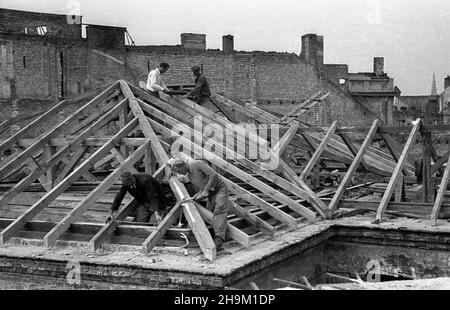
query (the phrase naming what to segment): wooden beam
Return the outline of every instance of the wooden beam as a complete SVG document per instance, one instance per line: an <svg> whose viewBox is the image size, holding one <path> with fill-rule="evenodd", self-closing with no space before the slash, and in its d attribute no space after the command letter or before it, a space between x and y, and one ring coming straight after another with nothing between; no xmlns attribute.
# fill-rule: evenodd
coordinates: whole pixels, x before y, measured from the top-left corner
<svg viewBox="0 0 450 310"><path fill-rule="evenodd" d="M431 215L431 221L433 226L435 226L437 222L437 221L442 204L444 200L445 193L447 189L449 179L450 175L450 157L449 157L440 185L436 199L433 208Z"/></svg>
<svg viewBox="0 0 450 310"><path fill-rule="evenodd" d="M322 141L317 148L312 157L309 161L305 168L303 170L300 176L301 179L305 181L306 177L310 174L312 170L319 160L323 153L329 141L332 137L337 127L337 122L335 121L331 126L327 132L327 133Z"/></svg>
<svg viewBox="0 0 450 310"><path fill-rule="evenodd" d="M236 123L237 123L237 121L233 114L226 110L226 108L221 105L221 104L217 102L212 98L210 97L209 101L221 111L231 122Z"/></svg>
<svg viewBox="0 0 450 310"><path fill-rule="evenodd" d="M121 164L125 162L127 158L122 154L122 152L115 147L111 149L111 153L116 157L117 161ZM133 167L135 166L130 166L129 168L130 172L134 173L138 173L138 171ZM146 144L148 149L149 146L150 148L150 145L148 144Z"/></svg>
<svg viewBox="0 0 450 310"><path fill-rule="evenodd" d="M49 192L32 206L23 214L19 217L10 225L2 231L0 233L0 244L3 244L9 240L12 236L23 228L26 224L29 221L39 214L47 205L53 201L71 185L75 181L97 161L108 153L113 146L117 144L120 140L122 138L129 134L138 124L138 120L136 118L115 135L109 142L99 149L93 154L75 170L60 183L57 185Z"/></svg>
<svg viewBox="0 0 450 310"><path fill-rule="evenodd" d="M285 150L291 142L294 137L296 134L299 127L299 123L295 121L295 123L290 126L290 127L280 140L277 142L273 148L273 151L280 156L284 153Z"/></svg>
<svg viewBox="0 0 450 310"><path fill-rule="evenodd" d="M424 202L430 202L434 201L434 186L431 179L431 172L430 168L431 164L431 157L432 137L431 133L422 133L423 151L423 182Z"/></svg>
<svg viewBox="0 0 450 310"><path fill-rule="evenodd" d="M93 251L97 250L105 241L115 230L119 225L121 220L122 222L126 217L135 209L136 201L133 199L132 201L119 211L114 221L112 221L104 225L100 231L89 241L90 247ZM160 169L152 176L156 179L159 180L164 176L165 170L163 165L162 169Z"/></svg>
<svg viewBox="0 0 450 310"><path fill-rule="evenodd" d="M157 227L144 242L142 245L142 251L147 255L157 244L163 237L168 229L174 224L179 217L182 208L181 203L177 203L169 212L162 221Z"/></svg>
<svg viewBox="0 0 450 310"><path fill-rule="evenodd" d="M243 208L233 201L231 205L229 211L239 217L245 220L251 224L255 228L271 238L273 238L275 234L275 228L257 216Z"/></svg>
<svg viewBox="0 0 450 310"><path fill-rule="evenodd" d="M443 166L447 161L450 155L450 151L447 151L443 156L439 158L431 168L431 174L434 175L437 171L443 167Z"/></svg>
<svg viewBox="0 0 450 310"><path fill-rule="evenodd" d="M339 135L343 141L354 157L353 159L355 158L358 153L358 151L356 147L353 143L348 135L344 133L339 133ZM363 166L364 170L369 171L369 167L365 161L364 158L361 158L361 165Z"/></svg>
<svg viewBox="0 0 450 310"><path fill-rule="evenodd" d="M386 210L386 213L399 215L400 214L417 217L429 220L433 207L433 203L426 203L404 202L398 202L390 201ZM356 200L350 199L342 199L339 204L339 208L353 209L358 210L377 211L379 206L379 201ZM439 218L450 218L450 205L443 204L439 213ZM330 199L324 199L326 201Z"/></svg>
<svg viewBox="0 0 450 310"><path fill-rule="evenodd" d="M143 158L147 145L142 145L133 153L116 169L102 181L98 187L92 191L76 206L48 233L44 236L44 243L46 247L51 247L64 232L69 228L71 224L76 222L86 211L91 206L95 203L98 198L102 195L119 179L120 175L123 171L127 170L140 159Z"/></svg>
<svg viewBox="0 0 450 310"><path fill-rule="evenodd" d="M333 197L331 202L329 206L329 215L332 216L334 212L338 207L339 201L342 197L348 185L362 160L364 155L369 147L375 135L376 135L380 120L376 119L373 123L372 126L367 135L364 141L355 157L349 169L345 175L334 196Z"/></svg>
<svg viewBox="0 0 450 310"><path fill-rule="evenodd" d="M259 165L253 162L236 152L219 143L215 145L215 152L219 152L228 158L230 156L248 169L258 174L282 188L294 194L310 203L312 202L309 195L303 190L297 186L276 175L276 174L268 170L264 169ZM138 100L143 110L171 126L173 128L178 127L182 124L175 119L139 100ZM194 142L199 146L203 146L202 142L207 141L209 138L187 126L183 126L183 132L187 134L189 133L194 138Z"/></svg>
<svg viewBox="0 0 450 310"><path fill-rule="evenodd" d="M292 182L296 184L306 191L310 197L313 203L310 203L313 208L324 218L327 216L325 212L327 207L317 194L301 179L298 176L295 172L283 159L279 159L279 164L281 168L281 171L284 177L285 177Z"/></svg>
<svg viewBox="0 0 450 310"><path fill-rule="evenodd" d="M120 81L120 86L125 97L129 99L130 108L133 113L139 120L139 125L146 138L150 139L152 148L161 166L165 165L169 159L167 154L162 145L144 114L136 99L130 89L129 85L124 81ZM207 259L211 261L214 261L216 257L216 247L208 230L196 207L193 203L188 203L183 206L183 212L191 228L202 251ZM186 199L190 197L184 185L179 181L177 177L173 176L169 179L169 183L174 193L178 200Z"/></svg>
<svg viewBox="0 0 450 310"><path fill-rule="evenodd" d="M395 140L388 134L381 134L381 135L385 142L387 147L395 161L398 162L401 152L401 148L399 149ZM407 176L412 176L415 174L411 173L406 167L403 170L404 175ZM409 163L408 160L407 163Z"/></svg>
<svg viewBox="0 0 450 310"><path fill-rule="evenodd" d="M66 99L52 108L36 119L26 126L9 138L4 141L0 144L0 155L6 150L11 149L16 142L20 139L28 135L29 132L41 125L56 115L60 111L69 106L69 103Z"/></svg>
<svg viewBox="0 0 450 310"><path fill-rule="evenodd" d="M400 202L404 200L405 196L404 178L404 177L402 174L399 178L399 180L396 186L395 199L396 202Z"/></svg>
<svg viewBox="0 0 450 310"><path fill-rule="evenodd" d="M267 212L268 214L282 223L286 224L292 229L297 229L297 221L295 218L281 210L280 210L264 200L259 197L236 184L227 179L228 178L223 177L223 178L229 190L248 202Z"/></svg>
<svg viewBox="0 0 450 310"><path fill-rule="evenodd" d="M20 114L17 116L9 119L1 123L0 124L0 134L11 126L23 121L29 120L44 114L45 111L38 111L40 112L28 113L30 114L20 115Z"/></svg>
<svg viewBox="0 0 450 310"><path fill-rule="evenodd" d="M109 222L102 227L89 242L89 245L92 251L99 249L106 239L106 238L110 236L119 225L121 221L125 220L132 212L135 208L137 202L133 199L132 201L125 205L122 209L118 211L117 215L114 221Z"/></svg>
<svg viewBox="0 0 450 310"><path fill-rule="evenodd" d="M57 184L61 182L79 162L89 149L82 147L78 149L66 163L66 164L64 168L59 174L56 180L55 179L55 184Z"/></svg>
<svg viewBox="0 0 450 310"><path fill-rule="evenodd" d="M113 91L117 86L117 84L113 84L113 85L89 102L75 112L70 115L66 120L62 122L53 128L39 139L40 140L25 150L10 162L4 166L0 167L0 180L2 180L9 172L13 170L24 161L35 153L47 143L52 138L56 136L78 119L82 115L84 114L85 110L98 104ZM1 145L8 145L17 138L13 139L9 139Z"/></svg>
<svg viewBox="0 0 450 310"><path fill-rule="evenodd" d="M420 119L417 119L415 124L409 136L395 169L384 194L380 203L374 223L380 223L382 219L383 214L386 209L396 185L398 183L398 179L401 173L406 162L407 157L416 139L421 127L422 123Z"/></svg>
<svg viewBox="0 0 450 310"><path fill-rule="evenodd" d="M293 200L292 199L276 190L233 165L227 162L218 156L207 150L200 148L189 140L175 132L152 120L148 119L153 128L165 136L170 137L177 137L179 142L184 146L189 146L196 156L200 156L200 158L205 158L212 163L221 169L231 174L249 184L255 188L275 199L281 203L288 205L289 208L309 220L315 220L316 216L314 212Z"/></svg>
<svg viewBox="0 0 450 310"><path fill-rule="evenodd" d="M434 162L435 163L440 159L433 144L431 146L431 155ZM442 166L438 168L438 170L441 176L442 176L444 172L444 168ZM434 175L434 173L431 173L431 175Z"/></svg>
<svg viewBox="0 0 450 310"><path fill-rule="evenodd" d="M226 235L231 239L235 240L237 242L243 246L247 248L250 246L250 239L248 235L234 226L228 223L227 224ZM203 219L209 224L212 225L213 223L213 213L200 205L196 202L196 206Z"/></svg>
<svg viewBox="0 0 450 310"><path fill-rule="evenodd" d="M40 183L47 192L51 190L52 188L51 184L48 184L47 178L43 175L38 178L38 179ZM28 159L27 159L25 163L31 170L34 170L38 168L39 166L35 159L32 157ZM0 206L2 205L1 200L1 196L0 199Z"/></svg>
<svg viewBox="0 0 450 310"><path fill-rule="evenodd" d="M0 197L0 206L2 206L13 199L16 195L22 191L30 185L50 167L54 166L62 159L71 152L74 152L80 145L84 139L92 134L94 130L100 128L106 124L111 120L121 107L121 105L126 104L126 99L118 105L113 109L104 115L92 125L86 129L78 136L68 145L60 150L47 161L42 163L33 172L23 179ZM88 169L84 169L82 175L89 171L89 167ZM113 139L116 143L117 139ZM110 144L108 142L106 145Z"/></svg>
<svg viewBox="0 0 450 310"><path fill-rule="evenodd" d="M323 91L318 91L318 92L304 101L304 102L293 108L293 110L281 118L279 122L282 123L286 121L291 117L297 112L302 109L303 109L309 104L317 98L322 92Z"/></svg>

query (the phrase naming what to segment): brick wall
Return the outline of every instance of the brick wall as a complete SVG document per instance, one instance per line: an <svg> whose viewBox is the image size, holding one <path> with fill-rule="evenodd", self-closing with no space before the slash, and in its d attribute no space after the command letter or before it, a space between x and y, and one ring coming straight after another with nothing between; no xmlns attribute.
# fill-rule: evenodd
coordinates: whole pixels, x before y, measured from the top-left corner
<svg viewBox="0 0 450 310"><path fill-rule="evenodd" d="M3 9L0 8L0 32L17 33L25 33L25 28L27 28L29 34L38 34L36 27L45 26L47 29L47 36L60 37L74 39L81 39L81 17L77 16L75 20L78 24L68 23L67 17L64 15L49 14Z"/></svg>
<svg viewBox="0 0 450 310"><path fill-rule="evenodd" d="M213 90L245 100L253 99L262 104L281 104L283 109L291 109L293 105L302 102L319 90L323 89L331 92L331 96L320 108L320 123L327 126L334 120L339 120L342 124L367 125L374 117L368 114L347 94L338 87L325 79L320 79L316 68L301 61L298 55L286 53L264 52L237 52L227 56L219 50L211 50L203 51L186 49L180 46L144 46L113 49L89 49L86 40L53 40L36 36L12 35L0 34L1 49L7 50L11 45L14 52L14 80L16 84L18 98L54 98L59 96L61 79L64 78L64 96L72 96L89 89L96 88L120 79L124 79L136 84L147 79L148 69L152 70L161 62L168 62L171 67L164 77L166 84L193 84L193 77L189 67L201 64ZM2 82L2 98L8 98L9 83ZM314 114L309 113L304 116L304 121L314 123ZM59 64L61 52L64 65L63 75ZM2 54L2 63L6 63L10 56ZM27 64L23 67L23 56Z"/></svg>

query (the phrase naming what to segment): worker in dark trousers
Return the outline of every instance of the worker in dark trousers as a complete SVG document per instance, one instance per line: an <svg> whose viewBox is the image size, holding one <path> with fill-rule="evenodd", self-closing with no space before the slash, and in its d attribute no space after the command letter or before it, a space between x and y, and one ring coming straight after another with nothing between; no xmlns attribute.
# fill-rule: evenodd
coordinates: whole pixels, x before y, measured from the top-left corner
<svg viewBox="0 0 450 310"><path fill-rule="evenodd" d="M213 212L213 217L214 243L218 251L221 248L225 240L227 224L228 211L230 207L231 203L227 186L221 176L214 171L204 160L197 160L190 158L178 158L173 160L172 171L180 175L184 175L193 185L199 189L198 193L194 195L194 200L199 201L206 199L207 201L207 209Z"/></svg>
<svg viewBox="0 0 450 310"><path fill-rule="evenodd" d="M161 215L167 205L165 194L159 182L150 175L141 173L133 174L130 172L126 171L121 174L122 187L117 194L111 207L111 213L106 222L108 222L114 219L122 201L128 191L135 199L136 203L135 208L135 222L149 222L154 212L155 214L155 218L158 223L162 220Z"/></svg>
<svg viewBox="0 0 450 310"><path fill-rule="evenodd" d="M188 98L192 98L195 102L204 107L210 108L209 107L211 104L210 100L211 94L209 84L207 79L205 75L201 72L201 68L198 66L193 66L191 69L195 78L195 87L185 96Z"/></svg>

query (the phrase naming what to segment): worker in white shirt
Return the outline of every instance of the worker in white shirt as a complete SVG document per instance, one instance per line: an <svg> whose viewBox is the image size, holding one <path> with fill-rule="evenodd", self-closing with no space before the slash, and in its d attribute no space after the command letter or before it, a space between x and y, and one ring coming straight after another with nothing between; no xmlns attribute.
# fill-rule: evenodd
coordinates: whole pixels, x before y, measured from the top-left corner
<svg viewBox="0 0 450 310"><path fill-rule="evenodd" d="M159 98L159 92L163 92L166 93L169 91L164 82L162 79L161 75L168 71L169 67L169 64L163 62L159 66L159 67L153 70L149 73L146 88L154 95Z"/></svg>

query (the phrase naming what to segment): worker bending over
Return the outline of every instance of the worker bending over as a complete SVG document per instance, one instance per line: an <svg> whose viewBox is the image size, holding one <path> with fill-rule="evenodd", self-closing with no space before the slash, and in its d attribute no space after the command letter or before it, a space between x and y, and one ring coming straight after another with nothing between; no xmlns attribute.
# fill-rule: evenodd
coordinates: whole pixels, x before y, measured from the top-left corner
<svg viewBox="0 0 450 310"><path fill-rule="evenodd" d="M161 76L162 75L167 72L169 68L169 64L162 62L159 66L159 68L157 68L151 71L150 72L148 76L146 88L155 96L160 99L159 92L167 93L169 91L164 82Z"/></svg>
<svg viewBox="0 0 450 310"><path fill-rule="evenodd" d="M172 161L172 171L180 175L185 175L185 181L190 181L193 185L199 189L198 193L193 196L196 201L207 199L207 209L213 212L213 218L214 242L216 249L220 249L225 240L228 212L231 202L229 199L229 194L228 189L222 177L218 174L203 160L197 160L190 158L177 158Z"/></svg>
<svg viewBox="0 0 450 310"><path fill-rule="evenodd" d="M155 218L158 223L162 220L161 215L167 205L165 194L159 182L149 174L140 173L132 174L131 172L125 171L121 175L122 186L115 198L111 207L111 213L106 222L112 221L116 216L116 213L120 206L127 192L131 194L135 199L136 203L135 208L135 222L149 222L153 213L155 213Z"/></svg>

